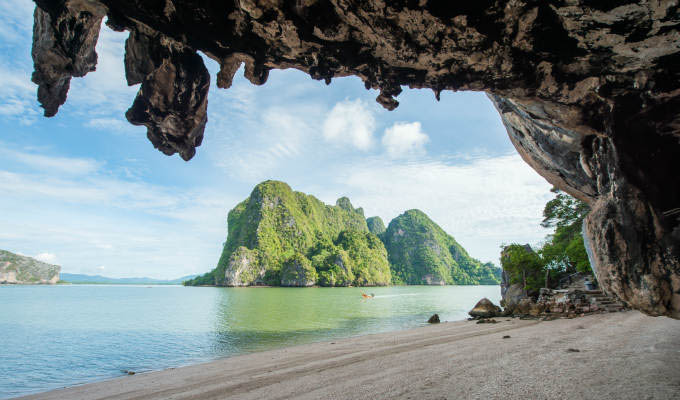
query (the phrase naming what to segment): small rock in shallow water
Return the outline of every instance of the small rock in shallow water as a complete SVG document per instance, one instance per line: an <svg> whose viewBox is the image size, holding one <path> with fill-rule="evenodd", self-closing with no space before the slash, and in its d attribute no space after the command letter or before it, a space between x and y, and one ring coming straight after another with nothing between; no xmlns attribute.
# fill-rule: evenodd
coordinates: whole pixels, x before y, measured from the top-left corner
<svg viewBox="0 0 680 400"><path fill-rule="evenodd" d="M569 348L565 351L570 352L580 352L580 350L579 349Z"/></svg>
<svg viewBox="0 0 680 400"><path fill-rule="evenodd" d="M432 324L436 323L440 323L440 319L438 315L439 314L434 314L428 319L428 323Z"/></svg>

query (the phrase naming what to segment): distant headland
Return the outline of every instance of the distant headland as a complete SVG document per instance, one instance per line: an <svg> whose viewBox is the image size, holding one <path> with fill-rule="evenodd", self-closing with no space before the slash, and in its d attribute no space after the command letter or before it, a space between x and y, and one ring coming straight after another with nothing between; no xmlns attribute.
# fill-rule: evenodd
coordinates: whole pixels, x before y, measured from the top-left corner
<svg viewBox="0 0 680 400"><path fill-rule="evenodd" d="M55 284L59 281L61 266L49 264L24 255L17 254L4 250L0 250L0 284Z"/></svg>

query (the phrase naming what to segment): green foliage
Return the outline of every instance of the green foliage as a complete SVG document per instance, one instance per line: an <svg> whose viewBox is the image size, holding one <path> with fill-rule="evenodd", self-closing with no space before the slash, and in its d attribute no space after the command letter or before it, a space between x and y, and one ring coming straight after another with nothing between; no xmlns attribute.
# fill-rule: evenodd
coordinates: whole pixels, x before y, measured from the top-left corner
<svg viewBox="0 0 680 400"><path fill-rule="evenodd" d="M202 275L186 281L182 283L184 286L198 286L215 285L216 281L215 282L214 271L209 272Z"/></svg>
<svg viewBox="0 0 680 400"><path fill-rule="evenodd" d="M490 266L470 257L464 248L420 210L409 210L391 221L386 231L382 236L392 268L392 283L397 284L499 284L499 273L496 267Z"/></svg>
<svg viewBox="0 0 680 400"><path fill-rule="evenodd" d="M544 219L541 226L555 228L554 234L548 236L547 241L539 252L546 267L552 270L567 274L575 272L591 272L590 266L581 233L582 222L589 210L587 204L564 193L555 188L550 191L556 194L555 198L549 201L544 208Z"/></svg>
<svg viewBox="0 0 680 400"><path fill-rule="evenodd" d="M554 187L550 191L556 194L555 198L549 201L544 208L543 214L544 218L541 225L545 227L549 227L568 228L566 234L573 236L575 233L580 232L581 223L589 211L589 207L586 203L560 191L560 190Z"/></svg>
<svg viewBox="0 0 680 400"><path fill-rule="evenodd" d="M315 283L318 278L316 269L312 265L309 259L300 253L296 253L286 260L282 266L280 282L282 286L306 286L307 282Z"/></svg>
<svg viewBox="0 0 680 400"><path fill-rule="evenodd" d="M555 228L554 233L548 236L544 245L536 253L526 246L513 244L504 248L501 257L503 269L508 273L511 283L522 283L526 278L526 290L531 294L535 294L539 288L545 286L545 275L549 274L549 285L553 286L558 283L561 277L575 272L592 273L581 232L582 223L589 210L587 204L564 193L555 188L551 190L556 196L547 203L544 209L542 226Z"/></svg>
<svg viewBox="0 0 680 400"><path fill-rule="evenodd" d="M343 262L349 262L354 276L354 286L377 286L388 285L391 281L391 272L387 257L387 252L383 244L377 236L369 232L363 232L347 230L340 233L334 244L342 250L339 251L345 251L348 256Z"/></svg>
<svg viewBox="0 0 680 400"><path fill-rule="evenodd" d="M378 236L382 235L386 230L386 228L383 221L382 220L379 216L375 216L373 217L367 218L367 220L366 220L369 231L374 234Z"/></svg>
<svg viewBox="0 0 680 400"><path fill-rule="evenodd" d="M355 277L352 270L353 262L346 250L337 246L331 241L325 238L320 237L318 242L310 251L311 263L316 267L319 277L318 285L325 286L349 286L354 284Z"/></svg>
<svg viewBox="0 0 680 400"><path fill-rule="evenodd" d="M528 294L536 294L540 288L544 286L545 278L545 266L539 254L535 252L527 245L513 244L504 247L501 256L501 261L502 267L507 273L512 284L518 283L523 284Z"/></svg>
<svg viewBox="0 0 680 400"><path fill-rule="evenodd" d="M577 272L586 273L592 273L592 269L589 261L587 253L585 249L583 237L580 234L570 241L565 250L566 256L575 267Z"/></svg>

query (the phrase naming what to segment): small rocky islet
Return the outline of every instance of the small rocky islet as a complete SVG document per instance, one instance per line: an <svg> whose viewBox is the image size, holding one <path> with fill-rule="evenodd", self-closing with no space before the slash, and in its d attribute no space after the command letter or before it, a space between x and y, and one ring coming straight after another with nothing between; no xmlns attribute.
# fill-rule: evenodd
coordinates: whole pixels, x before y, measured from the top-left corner
<svg viewBox="0 0 680 400"><path fill-rule="evenodd" d="M465 249L420 210L409 210L392 220L387 227L379 217L365 218L363 208L355 208L347 197L339 198L335 205L327 205L311 195L294 191L284 182L269 180L256 185L250 196L228 213L228 235L216 268L206 274L185 282L185 285L248 286L266 285L273 286L384 286L394 284L416 284L433 285L456 284L499 284L502 270L490 263L483 263L469 256Z"/></svg>

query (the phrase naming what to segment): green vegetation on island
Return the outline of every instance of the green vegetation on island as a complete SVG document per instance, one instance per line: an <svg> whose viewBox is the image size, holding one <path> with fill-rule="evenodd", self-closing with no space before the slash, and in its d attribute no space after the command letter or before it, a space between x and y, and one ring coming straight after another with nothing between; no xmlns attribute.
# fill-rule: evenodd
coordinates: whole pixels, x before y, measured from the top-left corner
<svg viewBox="0 0 680 400"><path fill-rule="evenodd" d="M417 214L425 224L411 229L407 239L400 244L387 236L389 231L379 217L365 218L362 208L354 208L348 198L342 196L333 207L325 204L313 196L294 191L285 183L277 181L265 181L256 186L249 197L228 213L228 234L217 267L208 273L185 282L186 285L248 286L255 285L288 286L374 286L395 284L499 284L500 269L489 263L483 264L469 257L466 251L422 212L415 210L409 211L405 215ZM427 250L432 237L444 251L431 257ZM414 235L417 229L428 229L435 233L428 235ZM390 224L396 228L406 221L401 216ZM404 254L419 254L415 258L405 257ZM393 259L399 263L389 263Z"/></svg>
<svg viewBox="0 0 680 400"><path fill-rule="evenodd" d="M409 210L391 221L385 233L381 236L387 249L392 270L393 282L397 284L425 284L429 285L460 284L499 284L501 270L490 263L485 264L469 256L465 249L424 213L419 210Z"/></svg>
<svg viewBox="0 0 680 400"><path fill-rule="evenodd" d="M383 234L386 230L385 224L379 216L375 216L373 217L367 218L367 220L366 220L369 231L374 234L379 236Z"/></svg>
<svg viewBox="0 0 680 400"><path fill-rule="evenodd" d="M386 285L390 283L391 277L384 247L378 238L369 232L362 208L355 209L347 197L338 199L335 206L328 206L313 196L293 191L286 183L275 181L265 181L254 188L250 196L228 213L228 236L216 269L185 284L189 285L210 285L243 286L256 285L309 286L317 284L326 286L373 285Z"/></svg>
<svg viewBox="0 0 680 400"><path fill-rule="evenodd" d="M33 258L9 252L10 251L0 250L0 284L56 284L59 280L60 266L50 264L39 261Z"/></svg>
<svg viewBox="0 0 680 400"><path fill-rule="evenodd" d="M542 226L554 228L554 232L547 237L545 243L537 251L533 251L530 246L514 243L504 247L501 256L501 264L508 278L510 284L521 284L529 295L536 295L539 289L546 286L546 279L549 287L555 287L563 277L577 272L586 273L592 273L581 232L583 220L589 211L587 204L553 187L552 191L556 196L548 202L544 208Z"/></svg>

